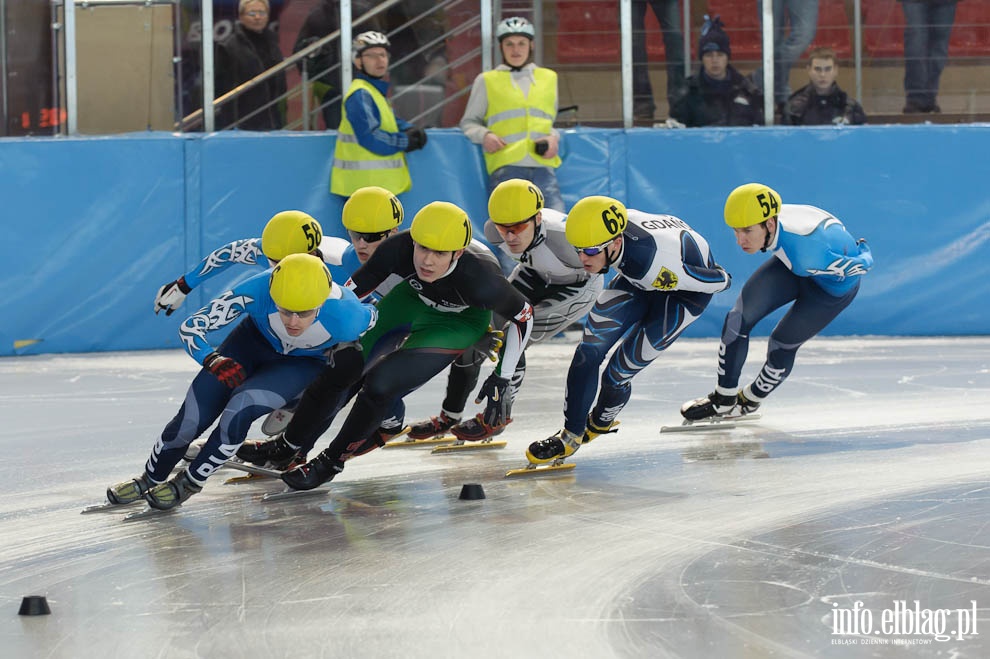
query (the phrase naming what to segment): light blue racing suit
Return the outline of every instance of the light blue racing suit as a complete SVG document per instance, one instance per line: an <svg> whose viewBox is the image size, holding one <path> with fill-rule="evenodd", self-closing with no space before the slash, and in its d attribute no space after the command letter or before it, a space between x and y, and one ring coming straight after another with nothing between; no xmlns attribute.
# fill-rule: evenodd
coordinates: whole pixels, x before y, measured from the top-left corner
<svg viewBox="0 0 990 659"><path fill-rule="evenodd" d="M856 297L862 277L873 267L872 253L864 241L855 240L840 221L826 211L813 206L783 204L778 217L778 230L767 250L775 255L759 267L747 281L723 325L719 357L717 393L736 395L740 375L748 353L750 332L757 323L775 310L790 302L794 303L770 333L767 358L754 382L744 388L743 395L755 402L760 402L780 385L791 372L798 348L830 323Z"/></svg>
<svg viewBox="0 0 990 659"><path fill-rule="evenodd" d="M195 377L177 414L166 426L153 448L145 469L150 480L157 483L166 480L183 456L189 444L219 419L203 448L187 469L190 480L199 485L236 452L256 419L297 399L308 385L323 369L331 349L355 341L374 324L377 314L371 305L363 304L348 290L334 283L329 297L320 310L313 324L296 338L289 335L269 294L270 271L266 271L244 281L215 299L183 322L179 331L184 348L200 364L214 351L241 364L246 374L244 383L232 390L204 368ZM242 316L246 315L217 349L208 342L209 334L229 325Z"/></svg>

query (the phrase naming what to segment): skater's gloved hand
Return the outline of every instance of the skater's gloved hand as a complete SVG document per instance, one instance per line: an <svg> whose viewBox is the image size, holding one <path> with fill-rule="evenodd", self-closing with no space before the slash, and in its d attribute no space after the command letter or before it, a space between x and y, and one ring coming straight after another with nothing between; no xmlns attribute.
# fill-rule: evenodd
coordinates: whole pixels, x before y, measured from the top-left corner
<svg viewBox="0 0 990 659"><path fill-rule="evenodd" d="M232 389L242 385L246 378L246 373L242 365L236 361L228 357L222 356L216 352L212 352L205 358L203 366L221 382Z"/></svg>
<svg viewBox="0 0 990 659"><path fill-rule="evenodd" d="M475 401L476 405L487 398L486 408L483 414L484 423L493 428L507 424L511 405L508 389L509 385L509 379L501 377L493 373L484 383Z"/></svg>
<svg viewBox="0 0 990 659"><path fill-rule="evenodd" d="M490 324L486 333L482 339L478 347L483 354L492 362L498 362L499 354L504 342L504 332L495 328Z"/></svg>
<svg viewBox="0 0 990 659"><path fill-rule="evenodd" d="M161 311L165 311L167 316L171 315L180 306L191 289L185 282L184 277L180 277L179 279L164 285L159 289L154 302L154 310L156 315Z"/></svg>

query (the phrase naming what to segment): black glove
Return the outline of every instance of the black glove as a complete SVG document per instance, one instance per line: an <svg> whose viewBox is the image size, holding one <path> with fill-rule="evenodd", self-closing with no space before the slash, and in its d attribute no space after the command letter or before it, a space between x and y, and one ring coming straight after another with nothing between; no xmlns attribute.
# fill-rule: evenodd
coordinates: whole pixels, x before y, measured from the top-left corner
<svg viewBox="0 0 990 659"><path fill-rule="evenodd" d="M488 398L483 416L483 422L493 429L508 424L511 404L508 391L510 380L499 376L493 373L487 379L480 390L475 403L481 403L483 399Z"/></svg>
<svg viewBox="0 0 990 659"><path fill-rule="evenodd" d="M246 373L242 365L231 358L223 356L215 352L211 352L204 360L203 364L205 369L215 376L218 380L230 388L233 389L241 385L246 379Z"/></svg>
<svg viewBox="0 0 990 659"><path fill-rule="evenodd" d="M408 139L408 145L405 150L406 152L410 152L421 149L427 144L427 135L424 129L413 127L406 130L405 133Z"/></svg>
<svg viewBox="0 0 990 659"><path fill-rule="evenodd" d="M156 316L159 311L165 310L167 316L171 315L180 306L191 289L186 283L183 277L160 287L154 302L154 309Z"/></svg>

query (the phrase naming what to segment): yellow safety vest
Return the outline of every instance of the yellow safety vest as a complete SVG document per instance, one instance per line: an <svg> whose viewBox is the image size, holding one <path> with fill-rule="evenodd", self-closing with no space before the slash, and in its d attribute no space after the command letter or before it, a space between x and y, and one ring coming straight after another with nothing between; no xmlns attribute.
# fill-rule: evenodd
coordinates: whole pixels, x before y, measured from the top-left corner
<svg viewBox="0 0 990 659"><path fill-rule="evenodd" d="M529 155L545 166L555 168L561 165L560 157L544 158L536 153L534 140L551 135L557 98L557 74L551 69L536 67L534 71L534 81L529 90L528 97L512 82L511 71L493 70L483 74L487 92L488 104L485 118L487 127L508 145L497 152L484 154L488 174L502 167L517 163Z"/></svg>
<svg viewBox="0 0 990 659"><path fill-rule="evenodd" d="M411 180L404 153L400 152L387 156L379 156L366 149L359 144L348 118L345 104L335 146L331 178L331 192L343 196L350 196L358 189L371 185L381 186L394 194L402 193L411 189ZM369 82L358 77L352 81L345 99L361 88L370 93L380 114L382 131L398 132L398 125L393 111L387 99Z"/></svg>

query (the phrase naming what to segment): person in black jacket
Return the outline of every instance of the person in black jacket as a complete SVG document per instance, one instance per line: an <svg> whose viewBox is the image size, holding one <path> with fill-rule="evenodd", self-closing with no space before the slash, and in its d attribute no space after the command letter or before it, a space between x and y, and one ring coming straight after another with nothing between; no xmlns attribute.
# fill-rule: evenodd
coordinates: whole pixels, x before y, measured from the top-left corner
<svg viewBox="0 0 990 659"><path fill-rule="evenodd" d="M829 47L819 47L810 51L807 65L810 83L791 95L784 110L784 123L792 125L808 125L849 124L858 125L866 123L866 115L861 105L839 87L836 81L838 70L835 52Z"/></svg>
<svg viewBox="0 0 990 659"><path fill-rule="evenodd" d="M711 19L706 15L698 48L703 66L698 74L688 78L685 91L672 105L670 114L673 119L688 127L717 126L740 126L763 125L763 94L752 81L745 77L729 64L731 54L730 41L719 16Z"/></svg>
<svg viewBox="0 0 990 659"><path fill-rule="evenodd" d="M270 6L268 0L240 0L238 20L229 34L217 44L215 51L215 84L217 97L225 93L283 61L276 34L268 29ZM218 127L235 127L240 129L262 131L279 129L285 124L281 104L277 99L286 93L286 78L283 72L273 76L228 103L220 105Z"/></svg>

